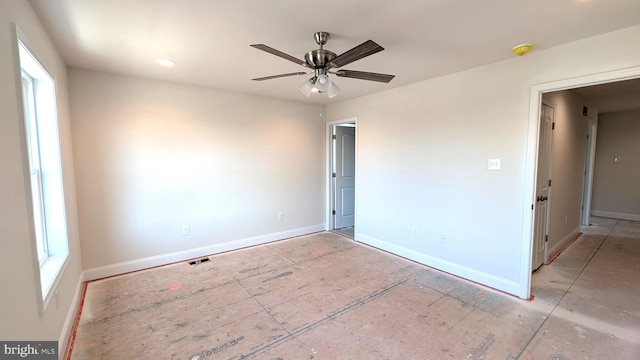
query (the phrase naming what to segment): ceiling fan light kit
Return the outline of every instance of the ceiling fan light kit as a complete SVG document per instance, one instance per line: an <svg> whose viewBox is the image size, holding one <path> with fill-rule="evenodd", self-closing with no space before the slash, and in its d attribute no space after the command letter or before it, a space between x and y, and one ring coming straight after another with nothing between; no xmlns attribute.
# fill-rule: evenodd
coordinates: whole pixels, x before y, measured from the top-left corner
<svg viewBox="0 0 640 360"><path fill-rule="evenodd" d="M338 85L329 78L327 74L317 69L315 70L316 75L302 83L298 88L306 97L310 96L312 92L327 93L328 97L331 98L335 97L341 90Z"/></svg>
<svg viewBox="0 0 640 360"><path fill-rule="evenodd" d="M341 90L335 82L332 82L330 87L327 91L328 98L332 98L338 95L338 94Z"/></svg>
<svg viewBox="0 0 640 360"><path fill-rule="evenodd" d="M313 76L299 86L299 90L308 98L312 92L327 93L329 98L333 98L340 92L340 88L329 78L328 74L333 74L337 76L358 79L388 83L396 76L394 75L348 70L338 70L334 72L328 70L335 68L339 68L360 59L378 52L385 49L371 40L369 40L339 55L323 48L331 36L328 32L316 32L314 35L315 42L319 45L319 49L313 50L306 53L303 60L299 59L263 44L252 44L251 47L267 52L308 68L313 69ZM304 72L293 72L284 74L255 78L251 80L260 81L284 77L309 74Z"/></svg>
<svg viewBox="0 0 640 360"><path fill-rule="evenodd" d="M315 83L313 78L306 80L300 85L298 89L307 97L311 97L310 96L314 88Z"/></svg>

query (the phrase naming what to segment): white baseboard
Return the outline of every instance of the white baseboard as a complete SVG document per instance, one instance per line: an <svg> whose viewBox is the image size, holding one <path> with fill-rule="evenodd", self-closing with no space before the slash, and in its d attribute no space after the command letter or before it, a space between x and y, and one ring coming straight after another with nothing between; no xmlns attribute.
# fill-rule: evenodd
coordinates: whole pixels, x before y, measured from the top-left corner
<svg viewBox="0 0 640 360"><path fill-rule="evenodd" d="M480 284L515 296L526 300L529 289L524 289L520 283L502 278L475 270L467 267L434 257L388 242L358 233L355 236L355 240L374 247L417 262L436 269Z"/></svg>
<svg viewBox="0 0 640 360"><path fill-rule="evenodd" d="M548 258L544 261L546 263L555 256L571 241L577 236L580 231L581 227L579 225L564 237L557 243L548 249Z"/></svg>
<svg viewBox="0 0 640 360"><path fill-rule="evenodd" d="M129 261L87 269L83 273L83 281L89 281L163 265L195 258L206 256L223 252L266 243L284 239L308 234L325 230L325 224L317 225L280 232L263 235L202 247Z"/></svg>
<svg viewBox="0 0 640 360"><path fill-rule="evenodd" d="M592 210L591 213L592 216L596 216L603 217L619 219L636 221L640 221L640 214L632 214L626 213L612 212L606 211Z"/></svg>
<svg viewBox="0 0 640 360"><path fill-rule="evenodd" d="M66 358L70 339L73 334L76 318L79 312L84 292L84 286L83 275L81 274L78 279L78 281L69 309L68 309L58 343L59 347L58 352L58 358L62 360Z"/></svg>

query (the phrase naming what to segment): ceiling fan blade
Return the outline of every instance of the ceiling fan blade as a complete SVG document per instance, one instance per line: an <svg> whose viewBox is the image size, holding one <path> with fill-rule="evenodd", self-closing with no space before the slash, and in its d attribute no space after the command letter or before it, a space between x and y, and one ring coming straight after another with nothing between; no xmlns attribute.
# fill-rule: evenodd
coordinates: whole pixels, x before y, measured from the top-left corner
<svg viewBox="0 0 640 360"><path fill-rule="evenodd" d="M336 68L344 66L353 62L360 59L378 52L385 49L379 45L371 40L369 40L353 48L338 56L331 61L331 65Z"/></svg>
<svg viewBox="0 0 640 360"><path fill-rule="evenodd" d="M292 56L280 51L263 44L251 44L250 46L255 48L269 53L303 66L308 67L308 66L304 60L298 59Z"/></svg>
<svg viewBox="0 0 640 360"><path fill-rule="evenodd" d="M260 81L272 79L286 77L290 76L303 75L308 74L305 72L293 72L295 73L290 73L275 75L257 78L251 80Z"/></svg>
<svg viewBox="0 0 640 360"><path fill-rule="evenodd" d="M375 73L358 71L348 70L339 70L334 73L340 77L354 78L357 79L375 81L381 82L388 83L396 76L394 75Z"/></svg>

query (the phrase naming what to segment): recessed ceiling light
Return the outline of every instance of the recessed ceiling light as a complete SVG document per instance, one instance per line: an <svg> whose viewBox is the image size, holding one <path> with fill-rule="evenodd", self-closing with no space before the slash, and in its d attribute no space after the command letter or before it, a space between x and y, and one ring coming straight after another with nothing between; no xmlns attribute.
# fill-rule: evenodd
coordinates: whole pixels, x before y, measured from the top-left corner
<svg viewBox="0 0 640 360"><path fill-rule="evenodd" d="M159 59L155 61L159 64L159 65L167 67L173 67L177 64L175 62L167 59Z"/></svg>

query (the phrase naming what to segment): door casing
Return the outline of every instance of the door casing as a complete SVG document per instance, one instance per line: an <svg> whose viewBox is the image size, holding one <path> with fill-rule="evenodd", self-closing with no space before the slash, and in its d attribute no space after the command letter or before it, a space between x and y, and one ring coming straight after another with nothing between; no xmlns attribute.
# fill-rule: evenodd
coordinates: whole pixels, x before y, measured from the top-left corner
<svg viewBox="0 0 640 360"><path fill-rule="evenodd" d="M582 214L581 215L581 225L585 226L589 226L590 210L591 206L593 182L595 159L597 128L597 119L593 119L589 116L587 126L587 133L588 135L585 164L585 175L583 189Z"/></svg>

